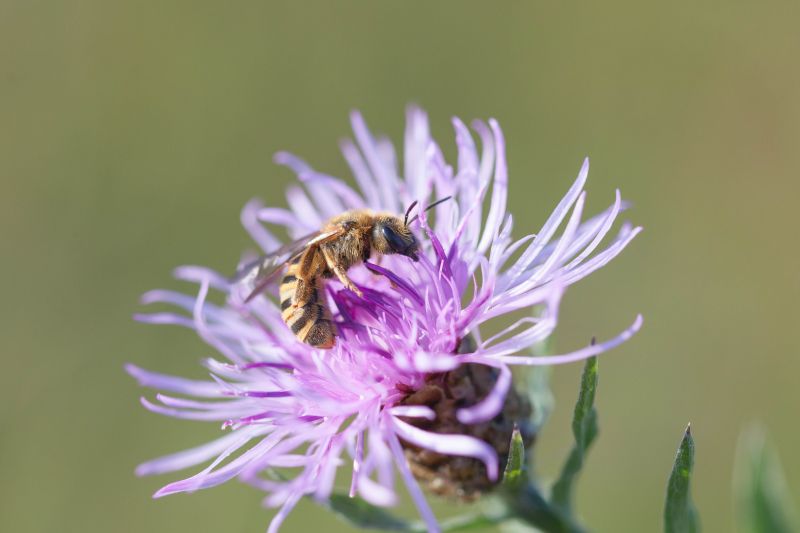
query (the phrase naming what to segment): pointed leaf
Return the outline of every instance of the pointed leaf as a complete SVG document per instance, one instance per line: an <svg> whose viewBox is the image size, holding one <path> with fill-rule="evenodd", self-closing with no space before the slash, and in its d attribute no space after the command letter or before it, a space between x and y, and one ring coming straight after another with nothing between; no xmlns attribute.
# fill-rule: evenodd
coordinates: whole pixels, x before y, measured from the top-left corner
<svg viewBox="0 0 800 533"><path fill-rule="evenodd" d="M417 531L416 527L408 522L396 517L384 509L373 505L360 498L352 498L344 494L332 494L327 505L334 513L343 518L352 525L359 528L389 531Z"/></svg>
<svg viewBox="0 0 800 533"><path fill-rule="evenodd" d="M679 446L670 477L669 477L664 515L664 533L695 533L699 530L697 514L690 497L690 482L694 461L694 443L691 433L691 427L687 426L684 436Z"/></svg>
<svg viewBox="0 0 800 533"><path fill-rule="evenodd" d="M739 522L741 530L748 533L785 533L798 531L797 514L792 505L787 486L777 454L768 444L764 430L756 426L744 431L739 439L734 477Z"/></svg>
<svg viewBox="0 0 800 533"><path fill-rule="evenodd" d="M594 402L598 379L598 365L596 356L586 360L581 380L579 395L573 414L572 429L575 442L571 451L558 479L552 488L551 499L553 504L567 511L571 510L574 481L581 470L583 466L587 452L597 435L598 431L597 415Z"/></svg>
<svg viewBox="0 0 800 533"><path fill-rule="evenodd" d="M509 529L519 531L539 531L551 533L583 533L581 526L575 522L573 518L567 514L563 510L552 505L548 502L535 485L527 483L518 493L503 492L505 497L504 502L507 507L511 520L504 523L504 530Z"/></svg>
<svg viewBox="0 0 800 533"><path fill-rule="evenodd" d="M353 526L364 529L413 533L426 533L428 529L425 524L419 521L406 521L394 515L381 507L375 506L359 498L352 498L345 494L334 493L330 498L327 507L337 515ZM457 516L441 522L440 526L442 533L453 533L477 530L485 531L487 527L499 524L508 519L509 515L504 510L500 512Z"/></svg>
<svg viewBox="0 0 800 533"><path fill-rule="evenodd" d="M508 458L502 481L502 484L505 489L513 491L518 491L525 485L527 478L525 455L525 448L522 436L518 427L515 426L512 434Z"/></svg>
<svg viewBox="0 0 800 533"><path fill-rule="evenodd" d="M509 519L509 515L505 512L490 514L492 513L461 516L457 516L441 522L442 533L459 533L465 531L486 531L487 529L502 523ZM421 524L418 526L420 532L428 530Z"/></svg>
<svg viewBox="0 0 800 533"><path fill-rule="evenodd" d="M532 408L532 420L534 431L538 433L540 429L547 421L554 407L554 400L549 383L552 372L552 367L543 365L531 367L525 376L526 389ZM531 351L532 355L539 356L551 354L550 345L553 336L537 343L532 346Z"/></svg>
<svg viewBox="0 0 800 533"><path fill-rule="evenodd" d="M554 406L554 399L550 387L549 382L552 371L551 366L535 366L530 369L525 379L528 399L530 400L532 409L531 421L535 432L538 433L548 420Z"/></svg>
<svg viewBox="0 0 800 533"><path fill-rule="evenodd" d="M554 406L554 398L550 386L550 377L552 373L552 366L531 366L523 375L524 388L531 406L530 429L533 435L539 434L549 418ZM529 351L536 356L543 356L550 353L550 344L552 337L548 338L533 345ZM527 476L531 479L536 479L535 456L527 460L528 471Z"/></svg>

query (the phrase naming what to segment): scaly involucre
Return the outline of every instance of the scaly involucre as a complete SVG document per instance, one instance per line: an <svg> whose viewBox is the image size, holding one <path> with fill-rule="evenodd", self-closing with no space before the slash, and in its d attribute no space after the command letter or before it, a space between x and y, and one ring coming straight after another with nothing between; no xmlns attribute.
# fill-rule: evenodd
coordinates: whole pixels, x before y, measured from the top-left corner
<svg viewBox="0 0 800 533"><path fill-rule="evenodd" d="M175 276L199 285L196 296L158 289L145 294L143 302L172 304L184 312L138 315L139 321L187 326L216 350L222 360L208 359L209 380L195 380L158 374L130 365L126 369L142 385L166 392L155 395L158 403L142 398L145 408L171 417L222 423L223 436L206 444L142 464L136 472L141 475L170 472L210 462L199 473L161 488L155 497L212 487L235 477L267 491L266 505L280 507L268 530L274 533L301 497L325 501L332 492L338 467L351 466L350 495L384 507L396 502L395 476L398 472L430 530L437 531L437 522L403 454L406 445L480 460L490 480L498 478L498 454L487 442L468 435L432 433L409 422L434 418L434 410L423 405L399 405L410 393L423 387L428 377L469 363L494 367L497 378L492 391L478 402L457 411L458 422L466 425L482 423L498 415L511 386L510 365L552 365L580 360L609 350L632 336L641 326L641 317L615 338L567 354L538 357L522 355L528 347L550 336L557 324L559 303L565 288L610 262L641 229L624 223L615 236L605 239L623 206L618 192L612 205L599 215L582 222L588 161L584 162L575 181L536 234L513 240L511 215L507 213L508 177L503 134L495 120L473 123L481 147L463 122L453 118L458 155L457 167L448 166L438 145L430 137L427 115L413 107L408 112L401 174L392 143L370 133L360 113L351 114L355 142L347 140L340 145L358 186L356 190L343 181L317 171L292 154L278 153L275 160L295 171L300 183L287 189L288 209L264 206L256 199L242 209L242 224L266 254L283 245L268 227L283 227L293 239L319 229L328 218L350 209L367 208L400 214L415 200L421 210L438 198L453 196L411 225L422 245L418 264L400 256L384 256L380 264L369 263L350 269L350 276L364 292L363 300L334 280L326 283L326 291L340 334L333 350L319 350L298 341L284 323L273 290L245 305L243 293L226 276L196 265L177 268ZM488 338L480 334L483 324L524 308L528 315ZM217 305L206 298L211 289L225 294L225 304ZM462 342L469 335L470 352L465 354ZM269 476L272 469L281 469L282 477Z"/></svg>

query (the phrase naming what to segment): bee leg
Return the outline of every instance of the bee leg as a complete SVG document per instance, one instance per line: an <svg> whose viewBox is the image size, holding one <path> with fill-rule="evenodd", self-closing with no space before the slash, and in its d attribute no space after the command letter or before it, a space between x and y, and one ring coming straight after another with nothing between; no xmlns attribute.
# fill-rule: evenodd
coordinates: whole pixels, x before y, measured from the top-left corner
<svg viewBox="0 0 800 533"><path fill-rule="evenodd" d="M336 264L332 269L334 273L346 288L350 290L363 299L363 293L350 279L347 275L346 271Z"/></svg>
<svg viewBox="0 0 800 533"><path fill-rule="evenodd" d="M337 266L334 268L334 272L339 279L345 286L347 288L353 292L362 299L364 297L363 293L349 278L344 270Z"/></svg>
<svg viewBox="0 0 800 533"><path fill-rule="evenodd" d="M346 271L333 260L328 249L325 246L321 247L323 254L328 266L342 283L345 287L353 292L360 297L363 298L363 293L350 279L347 275Z"/></svg>

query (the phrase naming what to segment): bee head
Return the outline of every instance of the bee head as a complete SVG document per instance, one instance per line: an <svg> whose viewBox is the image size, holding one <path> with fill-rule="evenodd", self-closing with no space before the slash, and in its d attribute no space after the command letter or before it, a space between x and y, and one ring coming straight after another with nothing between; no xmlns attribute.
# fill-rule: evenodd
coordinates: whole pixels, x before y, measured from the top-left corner
<svg viewBox="0 0 800 533"><path fill-rule="evenodd" d="M386 217L378 222L375 226L374 230L373 239L376 250L385 254L398 254L406 256L410 258L414 261L418 261L418 252L419 244L413 234L401 219L395 217Z"/></svg>
<svg viewBox="0 0 800 533"><path fill-rule="evenodd" d="M373 244L378 252L386 254L396 253L409 257L414 261L418 261L418 252L419 244L408 226L418 219L418 214L409 220L409 216L418 202L414 201L408 208L403 219L393 216L386 216L380 219L374 227L373 234ZM434 202L426 207L425 212L452 198L448 196Z"/></svg>

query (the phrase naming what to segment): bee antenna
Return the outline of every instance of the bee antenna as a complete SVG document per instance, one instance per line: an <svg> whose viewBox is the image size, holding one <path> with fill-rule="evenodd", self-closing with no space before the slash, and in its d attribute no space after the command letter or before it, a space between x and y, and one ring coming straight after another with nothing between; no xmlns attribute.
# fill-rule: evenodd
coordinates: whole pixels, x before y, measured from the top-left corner
<svg viewBox="0 0 800 533"><path fill-rule="evenodd" d="M406 227L407 225L408 227L408 218L411 212L418 202L415 200L410 204L405 213L404 223Z"/></svg>
<svg viewBox="0 0 800 533"><path fill-rule="evenodd" d="M424 212L426 212L440 204L452 198L452 196L448 196L438 200L429 205L425 208ZM414 216L411 220L406 223L406 227L407 226L415 221L419 218L419 214ZM416 201L412 206L417 203ZM408 212L406 216L407 218Z"/></svg>

